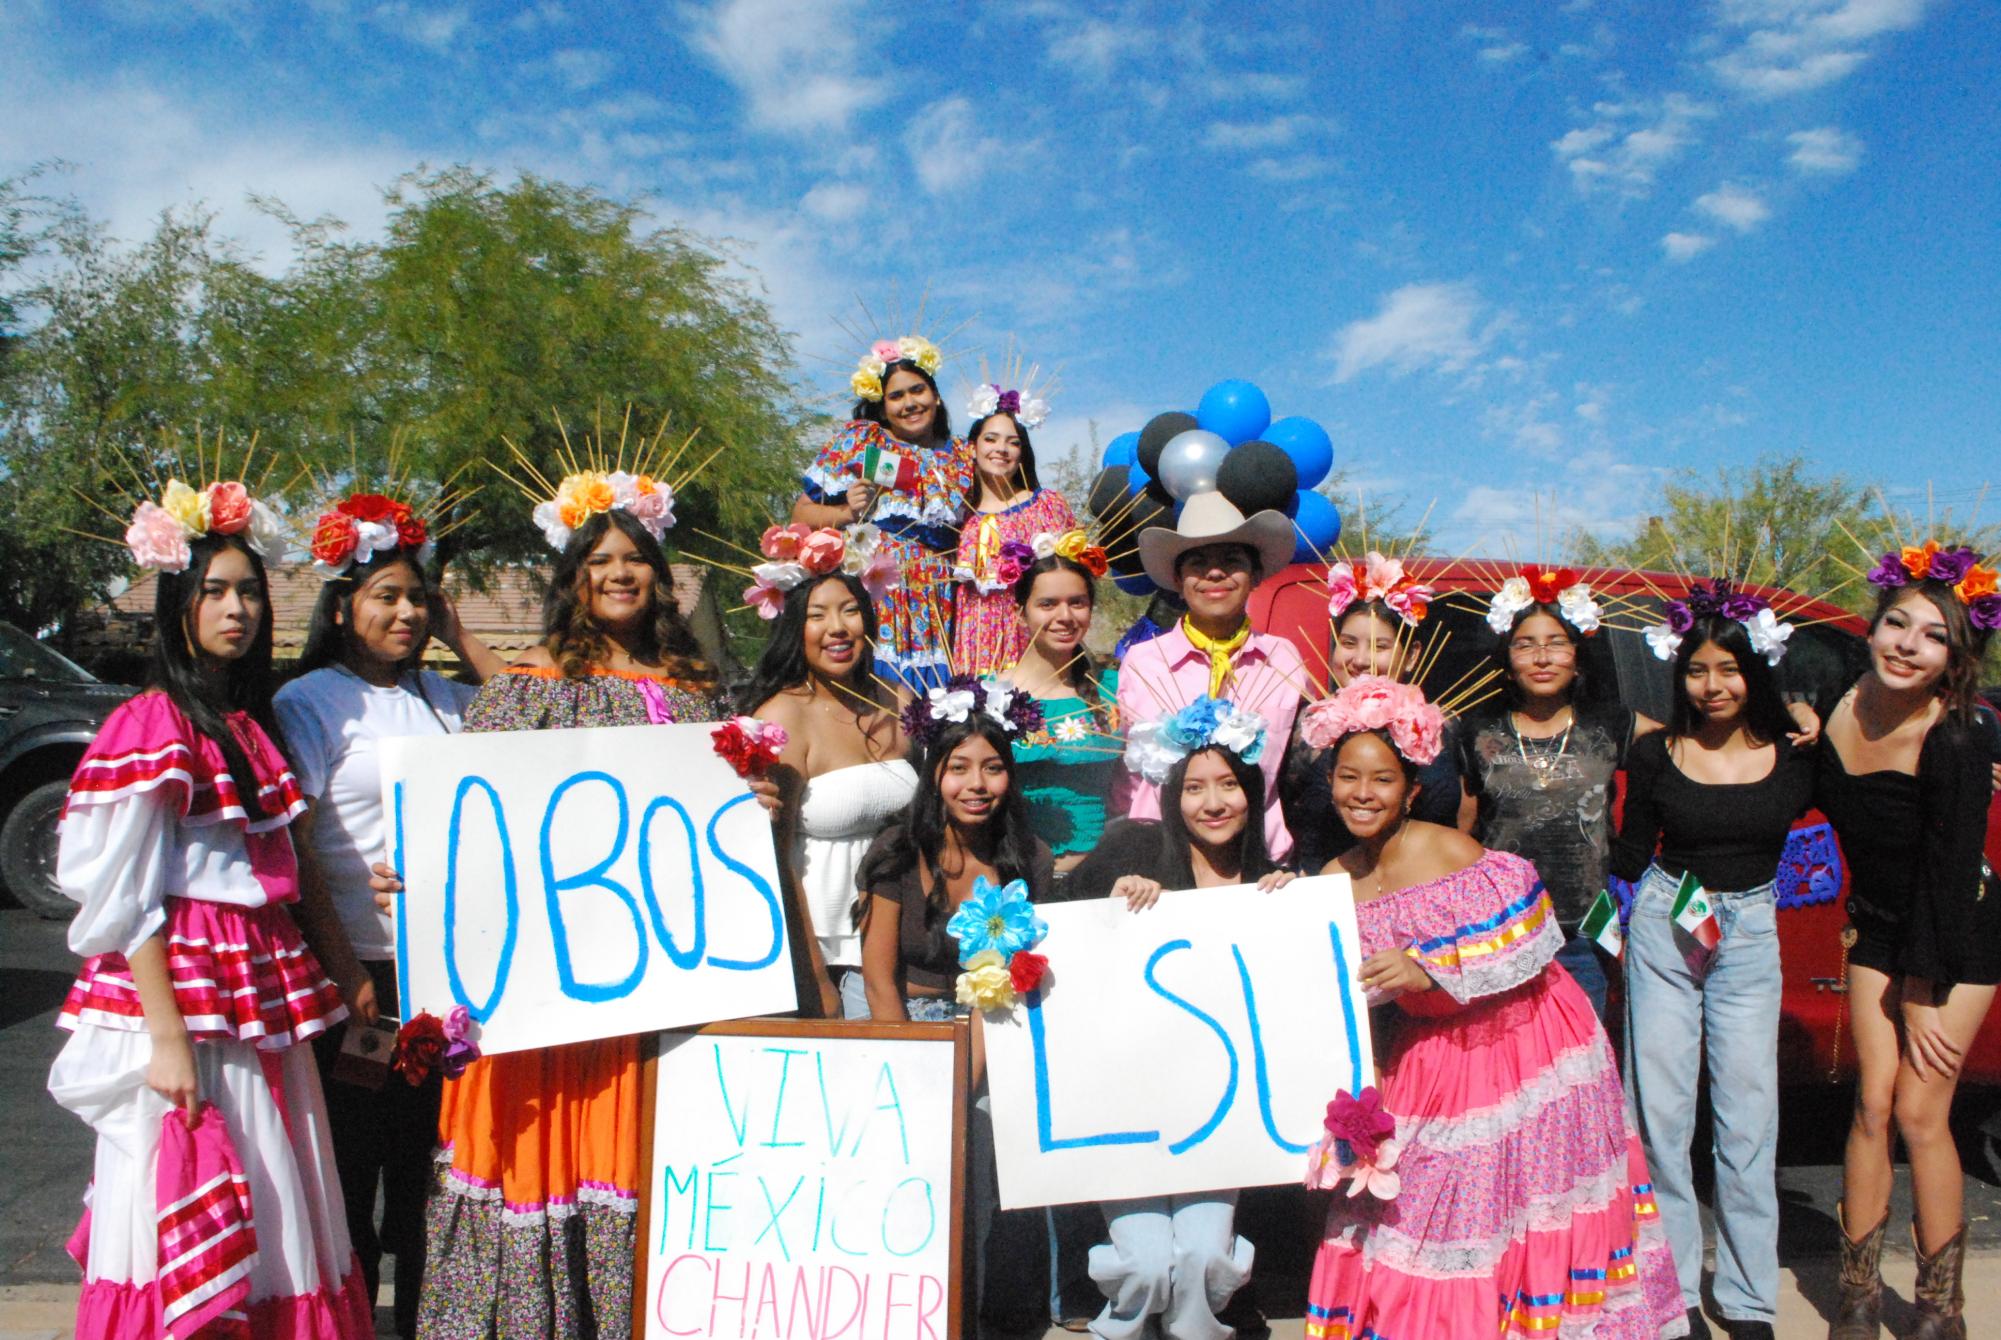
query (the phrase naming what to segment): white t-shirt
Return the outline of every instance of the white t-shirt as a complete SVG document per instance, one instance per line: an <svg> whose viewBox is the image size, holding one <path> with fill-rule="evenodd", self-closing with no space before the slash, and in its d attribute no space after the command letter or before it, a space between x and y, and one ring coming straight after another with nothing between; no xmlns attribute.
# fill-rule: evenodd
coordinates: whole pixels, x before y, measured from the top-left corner
<svg viewBox="0 0 2001 1340"><path fill-rule="evenodd" d="M274 697L275 712L286 737L286 753L304 793L316 802L311 853L359 959L385 960L394 958L393 923L376 907L369 883L369 865L387 858L390 835L381 797L378 741L388 737L456 734L476 690L430 671L421 671L422 697L417 690L417 674L406 675L393 687L374 686L343 667L326 667L287 683Z"/></svg>

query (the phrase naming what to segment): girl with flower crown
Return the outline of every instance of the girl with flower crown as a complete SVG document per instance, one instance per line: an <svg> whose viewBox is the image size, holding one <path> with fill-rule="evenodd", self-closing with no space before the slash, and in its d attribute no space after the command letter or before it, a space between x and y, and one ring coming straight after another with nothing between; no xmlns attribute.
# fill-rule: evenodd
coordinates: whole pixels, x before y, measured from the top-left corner
<svg viewBox="0 0 2001 1340"><path fill-rule="evenodd" d="M959 673L980 676L1004 672L1020 658L1026 646L1026 631L1017 616L1012 590L1028 567L1051 551L1059 537L1072 533L1081 537L1072 509L1061 493L1040 486L1030 431L1047 417L1046 402L1022 391L986 384L977 389L970 408L975 418L969 433L976 475L968 498L971 512L962 527L954 573L957 583L953 664Z"/></svg>
<svg viewBox="0 0 2001 1340"><path fill-rule="evenodd" d="M765 576L779 600L751 602L772 620L769 639L740 702L747 713L785 729L788 738L768 776L778 787L780 808L774 820L781 872L801 926L794 944L804 944L801 1003L817 1000L820 1017L868 1018L869 1009L862 972L862 935L854 913L857 869L874 839L909 803L918 783L899 716L902 695L875 676L876 596L889 592L872 575L854 540L860 532L817 531L833 543L812 549L813 531L802 537L773 526L760 545L771 564L798 562L799 573L771 571Z"/></svg>
<svg viewBox="0 0 2001 1340"><path fill-rule="evenodd" d="M1161 789L1158 821L1123 819L1112 824L1095 850L1070 874L1066 897L1119 897L1135 913L1153 906L1163 890L1255 884L1263 891L1281 887L1294 877L1268 854L1262 823L1265 777L1258 764L1268 743L1265 719L1226 700L1203 697L1160 720L1136 724L1128 736L1126 765ZM1233 1331L1216 1316L1251 1276L1253 1246L1233 1231L1237 1189L1104 1203L1110 1241L1091 1250L1090 1272L1109 1300L1089 1328L1105 1340L1134 1340L1156 1329L1173 1340L1228 1340Z"/></svg>
<svg viewBox="0 0 2001 1340"><path fill-rule="evenodd" d="M1687 1333L1672 1258L1658 1225L1643 1154L1629 1121L1610 1043L1583 993L1556 959L1564 938L1536 868L1514 854L1488 850L1456 830L1413 818L1420 768L1440 750L1444 719L1415 687L1365 676L1305 710L1306 742L1330 750L1334 802L1357 844L1322 871L1351 879L1363 957L1357 973L1373 1004L1394 1004L1402 1014L1378 1094L1337 1095L1323 1140L1309 1156L1308 1186L1335 1190L1308 1294L1309 1336L1486 1336L1525 1333L1650 1340Z"/></svg>
<svg viewBox="0 0 2001 1340"><path fill-rule="evenodd" d="M1868 634L1869 667L1831 706L1816 772L1815 802L1834 827L1850 870L1849 926L1843 933L1848 1008L1860 1072L1843 1168L1841 1294L1830 1338L1848 1340L1877 1336L1881 1307L1879 1261L1893 1185L1893 1129L1907 1150L1913 1189L1919 1336L1932 1340L1966 1336L1961 1278L1965 1245L1962 1171L1949 1120L1962 1060L1986 1017L2001 979L2001 895L1982 860L1996 724L1975 697L1982 656L2001 615L1996 573L1972 549L1930 543L1883 555L1867 578L1880 589Z"/></svg>
<svg viewBox="0 0 2001 1340"><path fill-rule="evenodd" d="M1714 1116L1716 1265L1713 1296L1725 1329L1733 1337L1771 1337L1779 1285L1776 1150L1779 1124L1778 1056L1781 980L1774 880L1792 824L1811 802L1814 758L1787 738L1794 729L1773 674L1793 627L1780 621L1768 601L1720 581L1695 583L1688 597L1667 603L1667 621L1646 633L1656 655L1672 660L1673 709L1667 729L1642 736L1627 753L1627 797L1611 865L1614 875L1636 884L1624 948L1628 1091L1636 1112L1663 1224L1680 1270L1682 1300L1695 1335L1708 1334L1700 1313L1704 1234L1690 1166L1700 1073L1706 1064Z"/></svg>
<svg viewBox="0 0 2001 1340"><path fill-rule="evenodd" d="M501 668L501 659L459 625L449 599L423 573L432 549L427 520L406 502L378 493L356 493L324 509L315 524L310 549L325 578L294 675L273 700L308 808L296 821L301 882L322 892L335 917L312 935L361 1026L373 1026L385 1002L397 1001L393 926L371 893L371 866L389 849L378 763L382 738L453 734L475 690L423 668L424 651L435 634L482 680ZM439 1083L365 1085L345 1079L339 1060L348 1024L341 1024L315 1041L349 1228L371 1298L375 1297L381 1256L388 1251L396 1262L395 1313L399 1335L414 1336L424 1259L423 1208L437 1126ZM385 1202L381 1229L375 1223L378 1186Z"/></svg>
<svg viewBox="0 0 2001 1340"><path fill-rule="evenodd" d="M791 521L810 527L840 529L867 522L880 528L883 550L901 572L901 584L878 604L883 636L877 654L884 674L919 692L950 678L952 553L959 543L959 526L974 476L968 444L954 436L934 379L943 359L936 347L920 337L878 341L860 361L850 385L857 397L851 421L823 448L804 472L802 496L793 505Z"/></svg>
<svg viewBox="0 0 2001 1340"><path fill-rule="evenodd" d="M63 892L80 904L68 941L86 960L58 1020L72 1034L51 1070L50 1092L98 1134L93 1183L71 1250L85 1270L75 1334L123 1339L227 1332L262 1339L372 1336L372 1303L339 1209L339 1189L318 1073L306 1043L345 1017L346 1007L287 912L302 896L290 826L305 808L297 783L274 741L280 734L271 709L272 634L264 559L285 549L275 517L234 481L195 490L175 480L158 503L141 503L126 540L135 560L156 570L155 629L147 688L112 712L76 770L63 820L55 874Z"/></svg>

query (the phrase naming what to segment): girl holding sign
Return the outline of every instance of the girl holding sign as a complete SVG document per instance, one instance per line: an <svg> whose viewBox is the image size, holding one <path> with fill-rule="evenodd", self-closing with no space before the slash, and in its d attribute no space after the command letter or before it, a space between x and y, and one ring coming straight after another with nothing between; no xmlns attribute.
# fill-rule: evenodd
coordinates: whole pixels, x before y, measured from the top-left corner
<svg viewBox="0 0 2001 1340"><path fill-rule="evenodd" d="M1333 1199L1309 1291L1309 1334L1423 1336L1577 1333L1648 1340L1687 1329L1672 1258L1662 1235L1638 1138L1623 1115L1624 1097L1609 1041L1583 993L1555 959L1563 940L1549 896L1532 865L1513 854L1489 850L1453 829L1413 819L1418 771L1441 747L1443 716L1415 687L1366 676L1306 709L1307 742L1331 750L1333 800L1358 844L1324 870L1351 879L1364 958L1358 974L1373 1003L1393 1003L1403 1012L1380 1092L1340 1093L1329 1107L1326 1135L1309 1157L1308 1186L1351 1191Z"/></svg>
<svg viewBox="0 0 2001 1340"><path fill-rule="evenodd" d="M1668 729L1641 737L1627 756L1628 792L1612 872L1637 885L1624 946L1628 1084L1692 1328L1700 1323L1703 1230L1690 1165L1699 1073L1706 1059L1715 1118L1716 1306L1731 1336L1771 1336L1779 1288L1777 1167L1780 962L1774 879L1791 827L1812 798L1813 758L1786 738L1792 726L1773 675L1792 627L1778 622L1768 602L1720 581L1694 584L1687 599L1667 602L1667 621L1646 634L1657 656L1672 660L1676 695ZM1617 929L1615 905L1602 893L1603 912L1588 920Z"/></svg>
<svg viewBox="0 0 2001 1340"><path fill-rule="evenodd" d="M952 553L959 541L959 525L973 480L972 457L966 443L954 437L935 380L943 355L926 339L910 335L897 340L878 340L859 362L849 384L857 397L851 421L823 448L804 472L802 496L793 504L792 521L814 528L844 528L868 521L881 528L883 548L901 570L902 584L880 602L883 636L878 655L885 674L920 692L950 678Z"/></svg>
<svg viewBox="0 0 2001 1340"><path fill-rule="evenodd" d="M440 1121L440 1166L427 1211L428 1256L419 1329L438 1336L567 1335L598 1330L622 1333L631 1312L639 1177L640 1056L637 1037L627 1036L481 1058L445 1084ZM674 603L672 576L660 542L672 519L670 494L644 474L595 471L568 476L536 513L546 536L559 553L543 605L544 642L484 685L464 716L466 731L542 730L720 720L719 682Z"/></svg>
<svg viewBox="0 0 2001 1340"><path fill-rule="evenodd" d="M1163 890L1257 884L1262 891L1281 887L1293 877L1268 856L1263 822L1264 775L1258 765L1267 745L1266 721L1257 713L1206 696L1165 718L1136 724L1128 735L1126 765L1160 790L1161 818L1157 821L1120 820L1070 877L1071 897L1120 897L1135 912L1154 905ZM1089 1326L1103 1340L1137 1340L1155 1326L1171 1340L1228 1340L1233 1331L1216 1316L1251 1276L1254 1246L1234 1231L1235 1189L1104 1203L1110 1241L1091 1250L1090 1272L1110 1301Z"/></svg>
<svg viewBox="0 0 2001 1340"><path fill-rule="evenodd" d="M276 518L233 480L196 490L177 480L136 509L126 541L134 560L157 573L149 687L111 713L75 772L62 825L55 875L64 892L81 906L69 929L70 947L87 958L57 1022L72 1033L50 1073L50 1093L98 1134L89 1206L69 1248L85 1270L75 1334L96 1337L211 1334L224 1329L261 1340L373 1336L373 1306L344 1224L319 1075L305 1043L345 1017L346 1009L286 910L302 892L289 827L305 808L298 785L275 744L271 702L272 635L263 556L281 556L286 543Z"/></svg>
<svg viewBox="0 0 2001 1340"><path fill-rule="evenodd" d="M751 602L773 619L770 637L742 700L750 714L784 728L789 738L769 776L780 792L775 838L793 904L800 911L811 980L801 1001L819 997L821 1018L868 1018L869 1010L862 972L862 938L854 913L857 868L875 838L908 804L918 784L899 716L899 693L875 676L876 596L888 592L868 574L847 575L841 561L849 546L838 531L825 530L829 543L791 580L789 572L775 574L775 582L791 581L776 606ZM778 546L768 531L763 548L768 555Z"/></svg>
<svg viewBox="0 0 2001 1340"><path fill-rule="evenodd" d="M398 999L393 925L371 893L370 868L389 848L379 769L378 742L385 737L443 735L457 731L474 689L422 668L424 652L435 632L482 680L501 667L500 659L459 625L450 602L423 574L431 553L430 517L399 498L359 492L327 506L315 521L310 548L318 570L326 575L295 676L275 696L274 705L308 807L296 822L302 883L323 892L338 921L314 937L349 1003L353 1018L316 1043L350 1232L372 1298L384 1250L396 1258L395 1314L400 1335L414 1335L424 1259L423 1208L437 1126L439 1084L387 1083L383 1064L350 1070L340 1057L365 1055L347 1032L371 1029ZM386 1207L379 1232L374 1214L379 1186Z"/></svg>
<svg viewBox="0 0 2001 1340"><path fill-rule="evenodd" d="M1982 860L1996 724L1975 697L1982 654L2001 617L1996 572L1970 549L1929 542L1883 555L1866 577L1880 589L1869 632L1869 667L1828 714L1827 742L1818 759L1815 799L1836 830L1851 871L1850 924L1843 934L1848 994L1860 1075L1845 1160L1841 1212L1844 1234L1839 1312L1831 1336L1875 1336L1881 1307L1879 1259L1894 1181L1892 1124L1908 1150L1915 1206L1919 1335L1937 1340L1966 1335L1960 1279L1965 1249L1962 1170L1948 1121L1962 1058L1983 1024L2001 978L2001 892Z"/></svg>

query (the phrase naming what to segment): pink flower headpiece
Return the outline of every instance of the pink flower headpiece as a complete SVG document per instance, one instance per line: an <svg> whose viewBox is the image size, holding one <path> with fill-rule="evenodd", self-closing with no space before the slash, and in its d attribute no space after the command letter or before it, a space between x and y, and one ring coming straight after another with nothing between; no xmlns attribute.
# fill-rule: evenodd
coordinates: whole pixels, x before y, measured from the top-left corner
<svg viewBox="0 0 2001 1340"><path fill-rule="evenodd" d="M1443 746L1444 713L1427 701L1419 688L1380 676L1360 676L1328 698L1315 702L1306 709L1300 736L1313 748L1329 748L1351 734L1385 729L1399 755L1419 767L1432 763Z"/></svg>
<svg viewBox="0 0 2001 1340"><path fill-rule="evenodd" d="M281 519L264 504L251 496L241 481L217 481L197 490L179 479L170 479L157 502L149 499L138 503L123 540L133 560L140 566L164 572L184 572L192 560L190 542L208 535L240 535L267 563L280 560L288 549Z"/></svg>
<svg viewBox="0 0 2001 1340"><path fill-rule="evenodd" d="M1415 627L1426 618L1434 590L1405 572L1402 562L1371 550L1364 557L1362 570L1358 575L1352 562L1344 560L1330 565L1327 578L1330 617L1336 622L1353 604L1380 601L1396 612L1406 625Z"/></svg>
<svg viewBox="0 0 2001 1340"><path fill-rule="evenodd" d="M845 532L831 527L815 528L797 523L768 527L760 541L760 551L768 561L751 568L754 584L745 591L745 601L765 620L777 619L787 593L807 580L840 572L858 578L871 597L877 601L901 584L901 570L892 551L883 545L880 529L867 523L850 526Z"/></svg>

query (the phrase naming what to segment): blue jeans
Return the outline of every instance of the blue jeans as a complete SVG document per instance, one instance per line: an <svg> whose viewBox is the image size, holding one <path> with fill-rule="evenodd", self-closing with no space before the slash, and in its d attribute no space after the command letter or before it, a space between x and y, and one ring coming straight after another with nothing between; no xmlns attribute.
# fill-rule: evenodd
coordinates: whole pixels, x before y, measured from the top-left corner
<svg viewBox="0 0 2001 1340"><path fill-rule="evenodd" d="M1713 1110L1716 1244L1715 1302L1725 1320L1774 1320L1779 1282L1775 1156L1778 1128L1777 1048L1781 990L1780 957L1773 886L1738 893L1710 892L1722 938L1712 953L1673 923L1670 913L1679 880L1652 866L1637 889L1624 954L1627 1020L1626 1086L1634 1104L1660 1215L1675 1259L1685 1306L1699 1305L1703 1250L1700 1210L1694 1193L1690 1155L1699 1074L1706 1056Z"/></svg>
<svg viewBox="0 0 2001 1340"><path fill-rule="evenodd" d="M1569 934L1555 957L1583 990L1602 1025L1606 1013L1608 986L1601 952L1591 940L1580 934Z"/></svg>
<svg viewBox="0 0 2001 1340"><path fill-rule="evenodd" d="M830 969L838 990L843 1020L870 1020L871 1014L866 992L863 970L857 967L836 966Z"/></svg>

